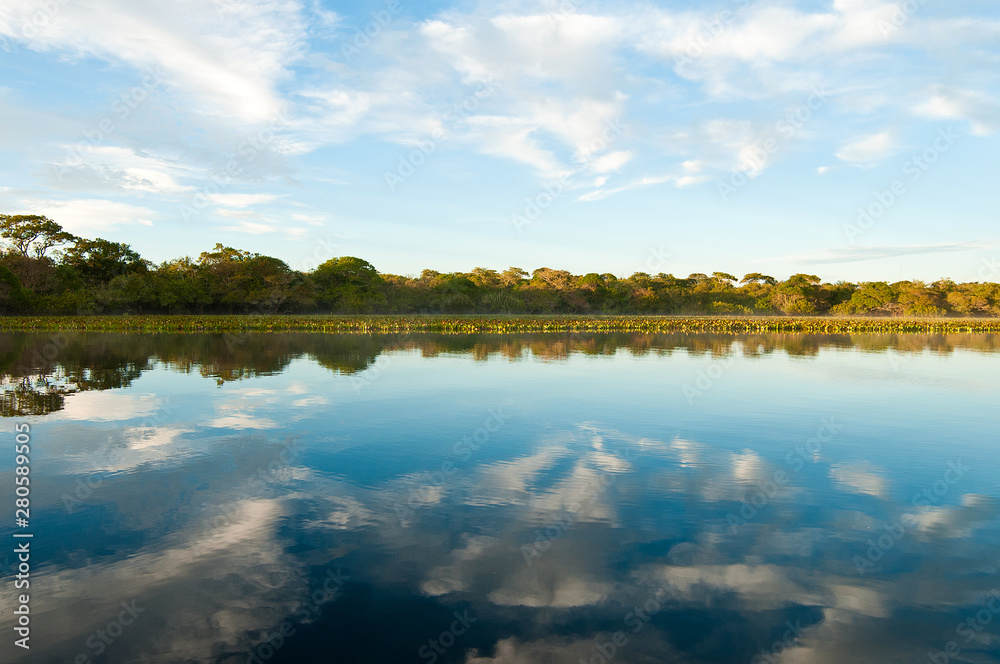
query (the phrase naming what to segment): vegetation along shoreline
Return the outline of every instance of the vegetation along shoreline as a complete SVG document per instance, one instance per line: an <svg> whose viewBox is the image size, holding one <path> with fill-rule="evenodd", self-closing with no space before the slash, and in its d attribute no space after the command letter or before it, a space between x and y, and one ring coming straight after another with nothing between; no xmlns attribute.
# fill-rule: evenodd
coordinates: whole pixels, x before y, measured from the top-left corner
<svg viewBox="0 0 1000 664"><path fill-rule="evenodd" d="M171 332L194 333L226 333L237 332L396 333L419 332L448 333L599 332L693 332L718 333L791 332L816 334L871 333L895 334L900 333L1000 333L1000 320L992 318L913 318L745 316L577 316L525 315L513 316L457 315L249 315L1 316L0 332L59 331L148 333Z"/></svg>
<svg viewBox="0 0 1000 664"><path fill-rule="evenodd" d="M0 315L64 315L349 314L414 315L418 314L546 316L575 315L587 320L631 320L631 316L742 316L775 324L771 316L885 317L899 319L1000 317L1000 284L988 280L1000 274L1000 265L991 260L978 268L978 281L958 283L946 277L930 283L919 281L822 282L819 276L799 273L782 280L756 272L739 277L725 272L693 273L684 278L667 273L635 272L629 276L592 272L581 275L542 266L530 272L514 266L501 271L477 266L468 272L441 272L425 268L419 276L382 273L366 260L351 256L334 257L307 269L294 269L279 259L218 244L211 251L154 264L124 243L73 236L55 221L38 215L0 215ZM455 326L422 318L422 323L377 323L391 329L410 326L447 330ZM367 323L329 323L343 329L363 329ZM531 318L532 322L516 324L527 329L544 329L547 325ZM743 321L748 329L772 329L760 323ZM673 322L668 329L686 329L695 324ZM881 328L889 323L867 323L865 329ZM913 328L904 321L893 325Z"/></svg>

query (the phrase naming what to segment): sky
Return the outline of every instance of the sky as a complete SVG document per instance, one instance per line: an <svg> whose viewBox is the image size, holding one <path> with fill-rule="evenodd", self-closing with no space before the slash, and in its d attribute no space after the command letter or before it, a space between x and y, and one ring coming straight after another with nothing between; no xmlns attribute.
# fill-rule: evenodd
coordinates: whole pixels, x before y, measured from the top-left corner
<svg viewBox="0 0 1000 664"><path fill-rule="evenodd" d="M128 0L4 0L0 12L0 213L46 215L74 234L125 242L154 262L197 255L219 243L280 258L304 271L336 256L359 256L384 273L547 267L582 273L762 272L781 278L803 271L830 281L900 280L1000 281L997 166L1000 130L1000 6L988 0L832 0L725 0L718 2L448 2L284 0L182 0L143 4Z"/></svg>

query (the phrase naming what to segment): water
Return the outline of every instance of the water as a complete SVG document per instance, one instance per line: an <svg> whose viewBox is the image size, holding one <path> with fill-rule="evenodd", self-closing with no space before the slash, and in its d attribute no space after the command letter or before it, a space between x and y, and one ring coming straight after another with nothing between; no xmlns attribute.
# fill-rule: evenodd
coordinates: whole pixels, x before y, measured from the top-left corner
<svg viewBox="0 0 1000 664"><path fill-rule="evenodd" d="M14 646L15 580L3 580L2 661L51 662L505 662L1000 662L1000 447L997 443L1000 345L994 336L641 335L621 334L344 336L318 335L6 335L0 338L5 436L0 492L14 503L14 425L31 427L30 652ZM13 508L1 528L5 571L14 563Z"/></svg>

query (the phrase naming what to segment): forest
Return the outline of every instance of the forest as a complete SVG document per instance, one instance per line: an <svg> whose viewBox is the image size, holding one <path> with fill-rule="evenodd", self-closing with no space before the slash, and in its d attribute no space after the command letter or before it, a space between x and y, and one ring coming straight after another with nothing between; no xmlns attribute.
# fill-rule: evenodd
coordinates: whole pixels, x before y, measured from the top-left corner
<svg viewBox="0 0 1000 664"><path fill-rule="evenodd" d="M186 256L154 265L124 243L77 237L47 217L35 215L0 215L0 313L7 315L172 314L276 314L280 313L411 314L415 313L562 314L809 315L939 317L1000 317L1000 284L989 282L920 281L824 283L815 275L797 273L782 280L758 272L739 276L720 271L686 275L635 273L627 277L595 273L578 275L544 266L530 272L514 266L502 271L478 267L468 272L440 272L425 268L418 277L381 273L367 261L352 256L334 257L308 272L293 270L283 260L218 244L194 258Z"/></svg>

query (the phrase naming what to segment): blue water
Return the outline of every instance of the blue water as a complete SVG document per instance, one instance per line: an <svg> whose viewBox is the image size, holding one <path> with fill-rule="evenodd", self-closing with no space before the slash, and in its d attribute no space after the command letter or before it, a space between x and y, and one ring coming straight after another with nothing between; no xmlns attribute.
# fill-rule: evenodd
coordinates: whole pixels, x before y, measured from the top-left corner
<svg viewBox="0 0 1000 664"><path fill-rule="evenodd" d="M251 337L88 335L63 336L46 362L36 351L53 341L47 335L4 335L0 341L5 380L1 495L9 496L4 571L16 565L13 533L31 531L30 652L14 646L16 592L12 573L3 578L2 661L51 662L497 662L1000 662L1000 443L1000 354L991 335L874 337L659 335L586 335L347 337L301 334ZM27 530L14 527L14 425L31 426L31 520Z"/></svg>

